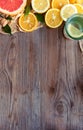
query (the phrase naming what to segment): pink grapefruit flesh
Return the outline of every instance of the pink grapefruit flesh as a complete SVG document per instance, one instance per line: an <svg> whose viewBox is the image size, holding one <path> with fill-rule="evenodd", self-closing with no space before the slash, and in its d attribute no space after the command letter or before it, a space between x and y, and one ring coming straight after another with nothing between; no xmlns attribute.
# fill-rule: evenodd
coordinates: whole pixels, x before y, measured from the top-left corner
<svg viewBox="0 0 83 130"><path fill-rule="evenodd" d="M3 14L15 15L22 11L24 8L26 4L27 0L0 0L0 12L5 13Z"/></svg>

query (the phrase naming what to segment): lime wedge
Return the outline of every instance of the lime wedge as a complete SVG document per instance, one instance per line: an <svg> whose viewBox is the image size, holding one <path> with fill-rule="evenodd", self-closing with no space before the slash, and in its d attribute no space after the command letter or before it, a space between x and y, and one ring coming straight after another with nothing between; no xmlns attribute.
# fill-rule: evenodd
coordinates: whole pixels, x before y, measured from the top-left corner
<svg viewBox="0 0 83 130"><path fill-rule="evenodd" d="M69 35L75 38L79 38L79 37L83 36L83 32L73 25L71 24L69 24L68 27L68 31Z"/></svg>

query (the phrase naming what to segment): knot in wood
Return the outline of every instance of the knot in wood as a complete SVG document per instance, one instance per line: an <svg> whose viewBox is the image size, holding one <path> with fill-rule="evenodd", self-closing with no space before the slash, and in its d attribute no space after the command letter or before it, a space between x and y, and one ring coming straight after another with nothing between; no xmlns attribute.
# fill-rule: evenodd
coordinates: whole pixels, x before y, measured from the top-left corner
<svg viewBox="0 0 83 130"><path fill-rule="evenodd" d="M62 115L67 113L67 107L65 103L61 101L62 102L58 102L56 105L56 110L57 114Z"/></svg>

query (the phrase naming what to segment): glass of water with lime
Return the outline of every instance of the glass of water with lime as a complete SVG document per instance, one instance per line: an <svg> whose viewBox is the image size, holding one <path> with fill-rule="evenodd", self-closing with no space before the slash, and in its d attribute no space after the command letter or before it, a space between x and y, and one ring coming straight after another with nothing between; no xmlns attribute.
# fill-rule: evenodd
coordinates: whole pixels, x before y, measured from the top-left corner
<svg viewBox="0 0 83 130"><path fill-rule="evenodd" d="M83 14L75 14L73 15L69 18L68 19L65 24L64 28L64 32L65 36L71 39L78 40L79 40L83 39Z"/></svg>

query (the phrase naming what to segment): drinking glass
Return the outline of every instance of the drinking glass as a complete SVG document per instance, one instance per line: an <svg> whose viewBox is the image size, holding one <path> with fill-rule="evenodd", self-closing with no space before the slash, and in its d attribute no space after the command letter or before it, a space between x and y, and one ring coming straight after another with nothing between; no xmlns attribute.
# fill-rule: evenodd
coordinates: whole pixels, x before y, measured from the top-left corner
<svg viewBox="0 0 83 130"><path fill-rule="evenodd" d="M64 29L64 34L67 38L75 40L79 40L83 39L83 14L75 14L73 15L69 18L68 19L65 24Z"/></svg>

